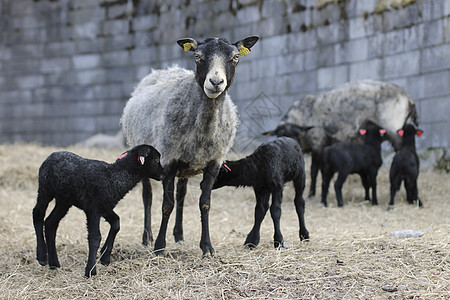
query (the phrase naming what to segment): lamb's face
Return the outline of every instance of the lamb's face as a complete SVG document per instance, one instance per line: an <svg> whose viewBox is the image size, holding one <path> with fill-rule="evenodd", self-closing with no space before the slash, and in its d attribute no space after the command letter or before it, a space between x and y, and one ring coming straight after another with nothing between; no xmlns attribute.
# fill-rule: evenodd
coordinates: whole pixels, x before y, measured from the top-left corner
<svg viewBox="0 0 450 300"><path fill-rule="evenodd" d="M221 38L209 38L202 42L198 42L190 38L179 40L178 43L186 51L193 51L195 61L197 65L196 74L197 83L201 86L205 94L208 98L215 99L228 89L231 85L235 76L235 68L239 61L240 57L249 53L250 49L257 41L259 37L249 37L232 45L228 40Z"/></svg>

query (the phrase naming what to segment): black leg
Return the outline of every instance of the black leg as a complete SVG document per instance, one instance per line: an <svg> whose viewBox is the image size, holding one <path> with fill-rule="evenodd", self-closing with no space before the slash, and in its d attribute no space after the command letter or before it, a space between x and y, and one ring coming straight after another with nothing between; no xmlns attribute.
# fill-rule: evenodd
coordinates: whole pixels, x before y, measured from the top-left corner
<svg viewBox="0 0 450 300"><path fill-rule="evenodd" d="M360 174L360 175L364 189L365 189L365 200L371 201L370 200L370 181L368 176L366 175L368 174L362 173L364 174Z"/></svg>
<svg viewBox="0 0 450 300"><path fill-rule="evenodd" d="M327 207L327 196L330 182L333 176L334 175L332 171L329 167L325 165L322 170L322 190L321 201L324 206Z"/></svg>
<svg viewBox="0 0 450 300"><path fill-rule="evenodd" d="M311 184L309 193L308 197L312 197L315 196L316 186L316 182L318 174L319 169L320 171L321 165L321 154L318 154L313 152L312 154L311 169Z"/></svg>
<svg viewBox="0 0 450 300"><path fill-rule="evenodd" d="M183 220L183 213L184 201L187 189L187 185L188 179L186 178L179 178L177 183L176 204L176 216L175 225L173 231L174 239L175 237L175 242L178 242L183 241L183 228L182 224Z"/></svg>
<svg viewBox="0 0 450 300"><path fill-rule="evenodd" d="M164 250L166 246L166 239L167 227L170 215L174 207L174 176L166 177L163 181L163 188L164 190L162 208L162 216L160 228L157 238L155 242L155 246L154 250L155 254L163 254Z"/></svg>
<svg viewBox="0 0 450 300"><path fill-rule="evenodd" d="M102 248L101 247L100 254L102 255L100 260L102 264L106 265L110 263L110 257L114 242L116 236L120 229L120 219L118 215L113 211L112 210L106 214L103 214L103 216L108 223L110 224L110 229L106 240Z"/></svg>
<svg viewBox="0 0 450 300"><path fill-rule="evenodd" d="M305 225L304 215L305 209L305 201L303 197L303 194L305 185L304 176L300 176L294 180L295 195L294 202L299 222L299 234L300 240L309 240L309 233Z"/></svg>
<svg viewBox="0 0 450 300"><path fill-rule="evenodd" d="M144 246L148 246L149 242L152 243L153 239L151 227L151 217L152 195L152 191L150 182L149 178L143 178L142 181L142 186L143 188L142 193L144 208L144 230L142 239L142 243Z"/></svg>
<svg viewBox="0 0 450 300"><path fill-rule="evenodd" d="M52 269L59 268L60 264L57 255L55 241L56 233L60 220L64 217L68 210L69 210L70 206L60 203L56 198L56 204L50 215L46 218L45 223L45 238L47 243L48 259L49 267Z"/></svg>
<svg viewBox="0 0 450 300"><path fill-rule="evenodd" d="M269 205L270 191L266 189L260 190L254 190L256 198L256 204L254 214L254 225L247 237L244 244L250 248L254 248L259 244L260 238L260 227L263 220L268 209L269 209Z"/></svg>
<svg viewBox="0 0 450 300"><path fill-rule="evenodd" d="M343 185L346 180L348 176L348 173L346 172L339 172L336 180L334 186L337 200L338 206L338 207L342 207L344 204L342 194L342 189Z"/></svg>
<svg viewBox="0 0 450 300"><path fill-rule="evenodd" d="M88 260L85 270L85 277L89 277L93 276L97 274L96 267L96 258L98 249L100 245L101 237L100 228L100 216L95 209L86 212L87 219L88 239L88 245L89 249Z"/></svg>
<svg viewBox="0 0 450 300"><path fill-rule="evenodd" d="M282 190L281 188L272 192L272 203L270 207L270 211L274 227L274 246L275 248L282 247L284 243L283 238L280 227L281 212L282 194Z"/></svg>
<svg viewBox="0 0 450 300"><path fill-rule="evenodd" d="M378 205L377 196L377 183L376 179L377 175L377 170L371 170L373 171L369 171L369 176L371 184L372 192L372 205Z"/></svg>
<svg viewBox="0 0 450 300"><path fill-rule="evenodd" d="M200 185L201 187L201 194L199 202L199 206L201 215L202 233L201 236L200 247L203 251L203 255L209 254L214 255L214 250L211 244L209 230L209 213L211 201L211 191L216 177L219 171L220 165L215 161L210 161L207 166L204 170L203 175L203 179Z"/></svg>
<svg viewBox="0 0 450 300"><path fill-rule="evenodd" d="M38 261L41 265L47 265L47 246L44 237L44 221L45 213L49 203L53 198L52 196L47 196L44 191L39 190L36 205L33 210L33 222L35 230L37 243L36 253L36 257Z"/></svg>

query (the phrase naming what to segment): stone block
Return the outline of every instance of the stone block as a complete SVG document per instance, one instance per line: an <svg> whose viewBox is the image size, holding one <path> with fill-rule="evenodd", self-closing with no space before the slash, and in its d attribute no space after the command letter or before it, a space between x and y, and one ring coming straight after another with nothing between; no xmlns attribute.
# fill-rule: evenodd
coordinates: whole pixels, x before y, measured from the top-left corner
<svg viewBox="0 0 450 300"><path fill-rule="evenodd" d="M349 81L354 81L362 79L369 79L380 80L382 77L382 59L374 59L358 62L352 63L349 67Z"/></svg>
<svg viewBox="0 0 450 300"><path fill-rule="evenodd" d="M70 70L72 66L71 64L71 60L69 58L65 57L66 58L52 58L42 59L41 62L40 68L40 72L45 73L51 73L55 72L58 73Z"/></svg>
<svg viewBox="0 0 450 300"><path fill-rule="evenodd" d="M432 21L430 22L424 23L423 34L423 46L425 47L439 44L443 43L444 31L443 33L444 28L443 19L439 19L439 20Z"/></svg>
<svg viewBox="0 0 450 300"><path fill-rule="evenodd" d="M73 27L74 36L75 38L84 39L89 39L93 40L94 39L99 35L100 31L100 23L96 22L86 22L88 23L74 24Z"/></svg>
<svg viewBox="0 0 450 300"><path fill-rule="evenodd" d="M399 29L401 30L395 30L384 34L383 55L388 55L402 52L403 50L403 30Z"/></svg>
<svg viewBox="0 0 450 300"><path fill-rule="evenodd" d="M102 83L105 81L106 75L105 73L108 73L107 69L91 69L87 70L82 70L77 72L76 75L77 80L75 81L79 84L84 86L88 86L94 84Z"/></svg>
<svg viewBox="0 0 450 300"><path fill-rule="evenodd" d="M388 79L393 78L407 76L411 76L420 73L420 51L418 50L384 57L384 78Z"/></svg>
<svg viewBox="0 0 450 300"><path fill-rule="evenodd" d="M113 66L128 65L130 61L130 51L124 50L119 50L121 51L106 52L103 54L102 59L102 66L108 67L109 66Z"/></svg>
<svg viewBox="0 0 450 300"><path fill-rule="evenodd" d="M448 121L448 112L450 112L450 97L436 97L432 98L424 99L420 101L420 123L439 122Z"/></svg>
<svg viewBox="0 0 450 300"><path fill-rule="evenodd" d="M85 69L96 68L100 66L101 62L101 56L98 54L82 54L80 55L76 55L72 57L72 59L73 65L75 69Z"/></svg>
<svg viewBox="0 0 450 300"><path fill-rule="evenodd" d="M404 48L403 46L404 51L416 50L422 47L424 37L423 33L424 25L422 24L417 24L417 25L407 28L403 29L403 42Z"/></svg>
<svg viewBox="0 0 450 300"><path fill-rule="evenodd" d="M276 65L277 67L276 74L289 74L295 72L301 71L303 70L303 66L304 58L303 52L298 52L294 53L281 56L276 57Z"/></svg>
<svg viewBox="0 0 450 300"><path fill-rule="evenodd" d="M341 66L336 66L324 68L320 68L317 72L317 85L318 89L330 89L338 86L348 81L349 80L348 75L349 71L347 65L339 65Z"/></svg>
<svg viewBox="0 0 450 300"><path fill-rule="evenodd" d="M15 78L15 81L17 85L20 89L31 89L35 88L40 87L44 84L45 80L44 76L42 75L29 75L27 76L19 76Z"/></svg>
<svg viewBox="0 0 450 300"><path fill-rule="evenodd" d="M354 39L361 38L366 36L365 23L364 18L360 17L355 18L349 19L349 37L350 39Z"/></svg>
<svg viewBox="0 0 450 300"><path fill-rule="evenodd" d="M317 61L317 68L330 66L334 64L335 64L335 60L334 45L328 45L330 46L325 46L320 48L316 50L318 52Z"/></svg>
<svg viewBox="0 0 450 300"><path fill-rule="evenodd" d="M422 58L421 62L422 64L421 71L425 73L426 72L434 71L439 70L450 69L450 44L446 44L434 47L426 48L422 50Z"/></svg>
<svg viewBox="0 0 450 300"><path fill-rule="evenodd" d="M129 24L127 19L121 19L117 20L110 20L104 21L102 25L103 29L102 31L104 35L109 35L126 34L130 32Z"/></svg>

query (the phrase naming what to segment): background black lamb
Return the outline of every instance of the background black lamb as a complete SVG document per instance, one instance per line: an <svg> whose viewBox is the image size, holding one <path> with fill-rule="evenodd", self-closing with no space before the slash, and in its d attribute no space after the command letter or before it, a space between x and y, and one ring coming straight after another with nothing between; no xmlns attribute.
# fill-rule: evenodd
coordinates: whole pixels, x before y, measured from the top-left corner
<svg viewBox="0 0 450 300"><path fill-rule="evenodd" d="M50 269L61 267L57 255L55 243L56 232L60 221L66 214L71 206L76 206L85 212L87 219L89 253L87 265L85 269L85 276L89 277L96 274L96 254L101 241L100 224L100 217L104 217L111 227L104 245L101 250L102 256L100 260L103 264L108 264L115 237L121 227L119 217L113 210L119 201L144 177L160 180L164 177L164 170L160 163L160 154L153 146L139 145L124 153L112 165L102 161L86 159L70 152L54 152L43 162L39 170L39 182L37 203L33 210L33 220L37 241L37 259L41 265L47 265L47 256ZM49 204L54 198L56 202L55 207L45 221L45 241L43 232L45 212Z"/></svg>
<svg viewBox="0 0 450 300"><path fill-rule="evenodd" d="M335 172L339 173L334 185L338 206L343 206L344 204L342 197L342 187L348 175L356 173L360 175L365 191L365 199L370 201L369 190L372 187L372 205L378 205L376 190L376 179L378 170L382 164L381 149L382 137L387 131L369 120L359 131L361 135L365 136L365 140L363 145L349 142L339 142L325 148L323 153L322 184L322 203L327 207L327 195L330 182Z"/></svg>
<svg viewBox="0 0 450 300"><path fill-rule="evenodd" d="M410 205L417 201L419 206L423 205L418 195L417 180L419 173L420 161L416 152L415 141L415 135L420 136L422 135L423 131L417 128L412 124L406 124L402 129L398 130L398 134L402 137L402 142L400 150L396 152L391 165L390 172L390 181L391 185L390 192L390 200L389 205L394 205L394 200L396 192L400 189L401 182L403 181L407 197L407 201Z"/></svg>
<svg viewBox="0 0 450 300"><path fill-rule="evenodd" d="M300 146L295 140L286 137L282 137L268 143L260 145L253 153L245 158L235 161L226 161L220 170L213 187L215 189L225 186L233 186L237 187L246 186L252 186L254 190L256 198L256 204L254 216L254 225L246 239L245 244L250 247L254 247L258 245L260 240L260 227L266 213L269 208L269 202L270 194L272 194L272 203L270 206L270 211L274 226L274 246L279 247L284 245L284 241L280 228L281 206L283 189L285 182L293 181L295 189L295 196L294 200L300 228L299 232L300 240L309 239L309 233L305 226L304 218L305 202L303 197L303 193L305 185L305 178L304 159Z"/></svg>

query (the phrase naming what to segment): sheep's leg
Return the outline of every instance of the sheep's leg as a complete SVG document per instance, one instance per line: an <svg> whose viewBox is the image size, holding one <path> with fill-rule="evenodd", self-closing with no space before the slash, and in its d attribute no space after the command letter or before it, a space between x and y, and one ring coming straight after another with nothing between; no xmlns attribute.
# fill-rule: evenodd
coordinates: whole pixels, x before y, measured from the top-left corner
<svg viewBox="0 0 450 300"><path fill-rule="evenodd" d="M151 245L153 241L153 237L151 227L151 217L152 195L152 190L149 178L143 178L142 181L142 193L144 208L144 230L142 240L142 244L147 247L149 243L149 241Z"/></svg>
<svg viewBox="0 0 450 300"><path fill-rule="evenodd" d="M377 185L376 179L377 175L377 170L373 170L375 171L371 171L369 174L371 184L372 192L372 205L378 205L377 196L377 191L376 193Z"/></svg>
<svg viewBox="0 0 450 300"><path fill-rule="evenodd" d="M391 186L390 187L390 200L389 205L394 205L394 201L396 192L398 190L401 183L401 179L398 176L391 174L390 179Z"/></svg>
<svg viewBox="0 0 450 300"><path fill-rule="evenodd" d="M47 246L44 237L44 221L45 213L49 203L54 197L46 196L44 192L40 191L38 193L37 201L36 205L33 210L33 222L35 230L37 243L36 253L36 257L39 263L43 266L47 264Z"/></svg>
<svg viewBox="0 0 450 300"><path fill-rule="evenodd" d="M299 177L299 178L294 179L295 196L294 201L295 207L299 222L299 234L300 240L309 240L309 233L305 225L304 215L305 209L305 201L303 197L304 187L305 187L304 178Z"/></svg>
<svg viewBox="0 0 450 300"><path fill-rule="evenodd" d="M200 197L199 206L201 214L202 232L200 244L200 248L202 249L204 255L208 254L214 255L214 250L211 244L209 230L209 214L211 199L211 193L213 185L219 171L220 165L215 161L210 161L206 167L203 172L203 179L200 185L202 193Z"/></svg>
<svg viewBox="0 0 450 300"><path fill-rule="evenodd" d="M179 178L177 183L176 202L176 214L175 225L173 230L173 234L175 239L175 242L178 242L183 241L183 228L182 224L183 220L183 213L184 201L187 189L187 185L188 179L186 178Z"/></svg>
<svg viewBox="0 0 450 300"><path fill-rule="evenodd" d="M343 185L347 178L348 174L348 172L339 172L339 173L334 185L338 207L342 207L344 205L342 193L342 189Z"/></svg>
<svg viewBox="0 0 450 300"><path fill-rule="evenodd" d="M260 227L263 220L268 209L269 209L269 205L270 191L265 189L261 190L256 190L255 188L256 204L254 214L254 225L252 229L248 235L245 241L244 245L250 248L254 248L259 244L260 238Z"/></svg>
<svg viewBox="0 0 450 300"><path fill-rule="evenodd" d="M105 219L110 225L110 229L106 240L103 246L100 251L101 255L102 255L100 260L102 264L107 265L110 263L111 259L110 257L114 242L116 236L120 229L120 219L118 215L113 211L112 210L106 214L102 214Z"/></svg>
<svg viewBox="0 0 450 300"><path fill-rule="evenodd" d="M162 216L160 228L157 238L155 242L155 246L154 250L155 254L163 254L164 250L166 246L166 239L167 227L170 215L174 207L174 182L175 176L171 175L166 177L163 181L163 191L164 189L162 208Z"/></svg>
<svg viewBox="0 0 450 300"><path fill-rule="evenodd" d="M316 182L318 174L318 172L321 166L321 155L317 154L313 152L312 154L311 169L311 184L309 193L308 197L313 197L315 196L316 186Z"/></svg>
<svg viewBox="0 0 450 300"><path fill-rule="evenodd" d="M330 167L325 165L322 171L322 190L321 201L324 206L327 207L327 196L330 182L333 176L333 172L330 169Z"/></svg>
<svg viewBox="0 0 450 300"><path fill-rule="evenodd" d="M407 195L407 200L409 204L414 204L415 201L417 201L419 206L421 206L423 205L421 201L418 196L417 181L417 179L411 176L404 182Z"/></svg>
<svg viewBox="0 0 450 300"><path fill-rule="evenodd" d="M364 189L365 189L365 200L371 201L370 200L370 181L368 175L364 173L360 174L360 175Z"/></svg>
<svg viewBox="0 0 450 300"><path fill-rule="evenodd" d="M96 258L98 249L100 245L101 238L100 227L100 217L95 210L86 212L87 219L88 239L88 245L89 249L88 260L85 270L85 277L89 277L88 278L97 274L96 269Z"/></svg>
<svg viewBox="0 0 450 300"><path fill-rule="evenodd" d="M280 247L284 247L284 243L283 238L280 227L281 210L282 196L282 192L283 192L282 188L279 188L272 192L272 203L270 207L270 211L274 227L274 247L276 248Z"/></svg>
<svg viewBox="0 0 450 300"><path fill-rule="evenodd" d="M60 264L57 255L55 242L56 232L60 221L66 214L70 207L70 206L62 203L57 200L54 208L50 214L45 221L45 238L47 243L48 259L49 267L52 269L59 268Z"/></svg>

